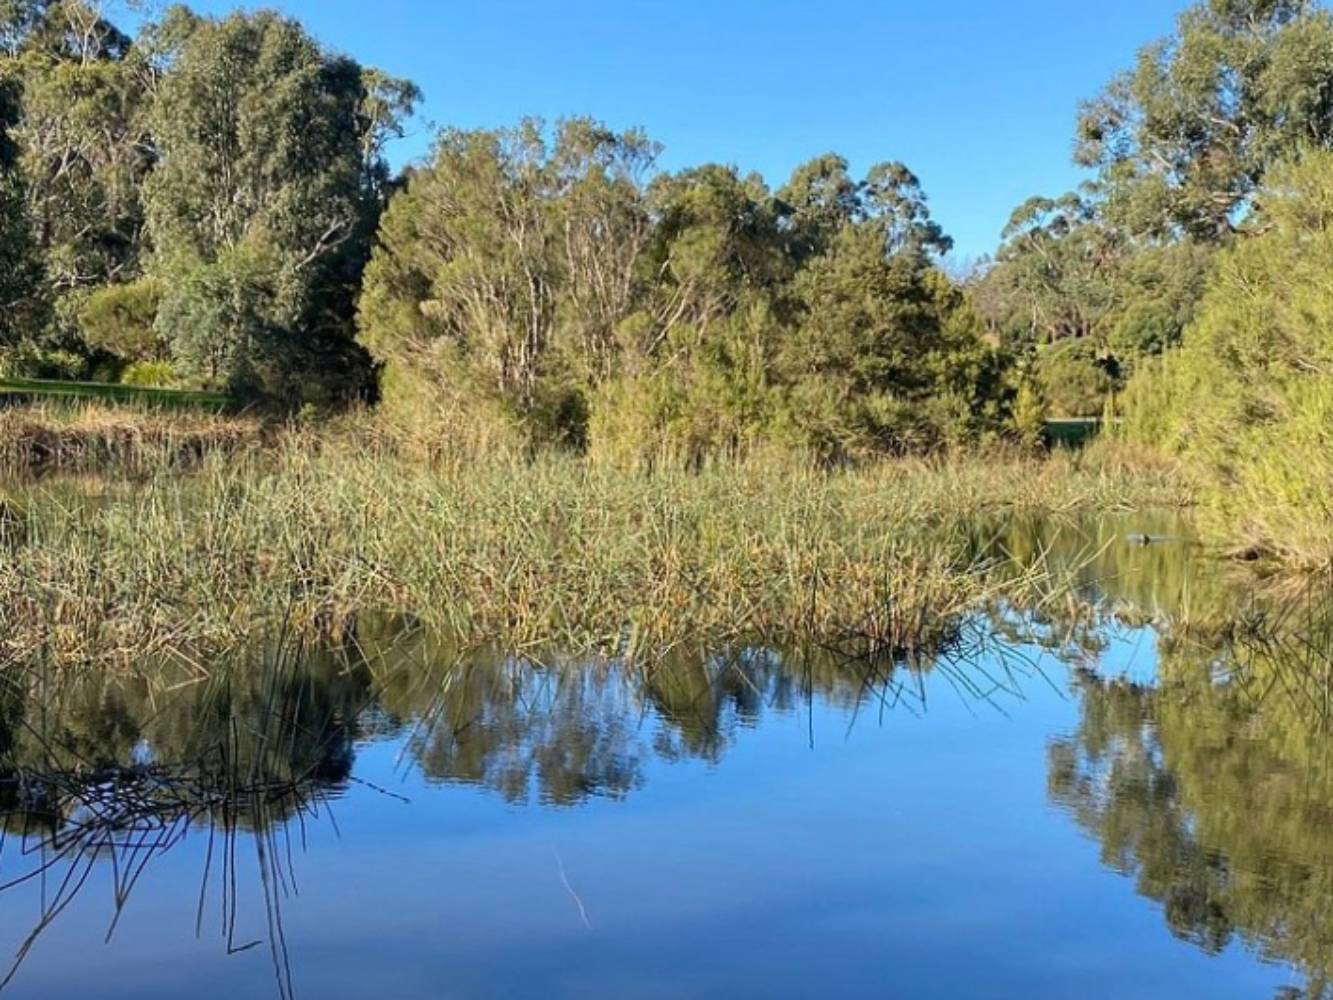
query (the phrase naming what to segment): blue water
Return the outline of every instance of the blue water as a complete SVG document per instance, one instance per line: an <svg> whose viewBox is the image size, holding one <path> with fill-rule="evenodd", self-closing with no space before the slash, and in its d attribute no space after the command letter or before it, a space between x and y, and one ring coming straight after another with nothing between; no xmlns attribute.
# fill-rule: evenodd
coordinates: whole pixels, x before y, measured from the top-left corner
<svg viewBox="0 0 1333 1000"><path fill-rule="evenodd" d="M944 671L894 675L904 694L871 690L854 710L841 695L790 698L770 676L742 707L725 707L703 758L680 751L680 729L640 697L632 678L598 666L602 696L583 718L593 736L616 729L609 762L631 778L613 792L595 785L559 805L545 799L533 771L518 796L477 781L428 776L414 757L424 730L410 718L366 728L356 740L350 780L331 780L313 814L273 835L261 866L254 833L237 834L234 946L256 945L229 955L216 852L198 937L194 926L210 835L203 825L145 863L109 943L103 941L115 907L110 859L96 861L86 884L42 933L5 993L16 998L185 996L428 997L932 996L1263 997L1305 980L1293 963L1260 960L1238 935L1215 955L1169 931L1161 905L1137 892L1135 879L1104 864L1098 842L1049 792L1050 747L1078 730L1082 696L1067 664L1031 648L1016 650L1038 662L986 700L964 691ZM0 893L0 950L11 953L41 916L41 887L36 880ZM1153 677L1153 638L1146 630L1120 634L1100 659L1107 676ZM577 668L565 667L559 678L536 682L532 715L548 710ZM0 861L6 881L32 867L11 835ZM534 740L523 737L493 753L524 771ZM999 672L1002 656L995 654L961 670ZM281 911L271 923L261 868ZM45 881L49 900L67 868L56 866Z"/></svg>

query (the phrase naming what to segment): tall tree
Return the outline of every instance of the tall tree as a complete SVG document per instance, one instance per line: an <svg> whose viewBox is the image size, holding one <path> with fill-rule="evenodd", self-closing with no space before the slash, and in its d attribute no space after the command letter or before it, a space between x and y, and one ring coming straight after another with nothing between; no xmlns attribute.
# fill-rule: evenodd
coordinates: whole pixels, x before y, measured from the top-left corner
<svg viewBox="0 0 1333 1000"><path fill-rule="evenodd" d="M1097 336L1115 302L1114 275L1124 251L1124 243L1113 229L1099 223L1096 203L1073 193L1057 199L1034 197L1015 210L1002 235L1003 242L988 280L1004 289L1002 331L1008 338L1047 344L1066 339Z"/></svg>
<svg viewBox="0 0 1333 1000"><path fill-rule="evenodd" d="M875 163L861 182L852 179L846 159L830 152L797 167L788 181L776 194L791 238L793 255L801 262L827 248L845 225L876 219L884 233L886 253L910 247L922 252L948 253L953 242L931 218L919 180L902 162Z"/></svg>
<svg viewBox="0 0 1333 1000"><path fill-rule="evenodd" d="M382 144L414 104L416 89L324 51L295 21L266 12L214 20L173 15L162 34L167 71L158 85L150 122L162 160L144 188L154 249L153 272L167 280L158 324L182 363L197 375L293 403L346 400L374 393L371 361L354 340L353 302L383 198Z"/></svg>
<svg viewBox="0 0 1333 1000"><path fill-rule="evenodd" d="M19 167L19 150L13 138L13 128L19 116L19 96L17 80L0 75L0 347L13 348L41 324L43 303L40 262L27 217L22 173Z"/></svg>
<svg viewBox="0 0 1333 1000"><path fill-rule="evenodd" d="M18 101L11 131L22 181L28 229L41 257L47 298L55 307L50 330L32 330L46 348L82 349L76 317L88 293L104 285L132 280L138 275L145 246L140 189L154 158L144 116L153 72L129 38L103 16L98 6L83 0L48 0L44 2L10 3L4 15L6 56L4 74Z"/></svg>
<svg viewBox="0 0 1333 1000"><path fill-rule="evenodd" d="M788 412L796 438L825 457L836 459L934 448L956 434L961 438L995 414L1002 387L996 373L996 357L981 338L981 324L951 284L910 242L896 253L885 253L885 229L880 219L872 219L842 227L828 250L807 264L797 277L793 287L801 308L799 326L784 343L781 368L789 393Z"/></svg>
<svg viewBox="0 0 1333 1000"><path fill-rule="evenodd" d="M686 338L706 338L709 326L736 311L748 297L774 291L790 280L795 268L786 254L777 205L759 176L741 177L735 168L711 164L657 177L648 193L656 224L647 260L653 292L653 346L671 335L672 329L689 330Z"/></svg>
<svg viewBox="0 0 1333 1000"><path fill-rule="evenodd" d="M552 133L535 119L506 130L443 133L429 166L414 172L387 212L367 279L360 311L362 336L371 349L387 360L400 388L417 385L420 400L434 396L445 405L462 388L507 409L517 420L547 424L540 433L582 433L577 427L558 427L564 416L539 411L569 404L571 383L589 384L607 376L621 349L622 325L639 302L639 261L653 232L642 189L658 148L639 132L615 133L588 119L561 122Z"/></svg>
<svg viewBox="0 0 1333 1000"><path fill-rule="evenodd" d="M1175 35L1143 49L1134 68L1116 78L1101 96L1083 106L1078 127L1077 162L1099 169L1112 221L1136 233L1172 236L1180 233L1204 240L1221 240L1240 224L1268 166L1304 145L1327 146L1333 142L1333 15L1311 0L1203 0L1181 14Z"/></svg>

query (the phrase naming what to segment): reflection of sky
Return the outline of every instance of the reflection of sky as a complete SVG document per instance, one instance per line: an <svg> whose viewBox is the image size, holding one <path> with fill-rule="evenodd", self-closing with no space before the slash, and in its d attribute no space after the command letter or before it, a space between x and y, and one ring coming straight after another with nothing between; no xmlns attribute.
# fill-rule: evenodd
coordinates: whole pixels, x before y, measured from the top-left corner
<svg viewBox="0 0 1333 1000"><path fill-rule="evenodd" d="M720 762L645 760L644 784L621 801L594 797L577 808L510 805L493 792L473 787L430 785L400 764L400 745L385 741L361 748L356 775L410 798L410 805L355 784L334 807L339 834L325 821L309 825L309 850L294 848L299 895L281 901L298 996L916 996L1247 997L1271 995L1288 976L1233 948L1216 960L1170 935L1156 906L1098 863L1098 847L1047 800L1047 742L1078 723L1071 696L1034 678L999 710L965 702L937 675L927 683L927 714L865 712L849 734L846 713L815 703L814 714L765 712L758 727L739 730ZM155 862L138 886L110 948L100 944L110 912L110 886L102 872L40 942L8 995L16 997L273 996L271 957L265 946L226 958L213 895L201 941L194 941L194 916L206 837L198 836ZM240 840L241 942L267 935L251 840ZM36 911L36 887L0 897L0 934L8 951ZM1133 674L1150 666L1151 644L1130 635L1109 651L1108 670ZM590 927L584 927L572 890L586 907Z"/></svg>
<svg viewBox="0 0 1333 1000"><path fill-rule="evenodd" d="M1142 685L1153 685L1157 680L1156 637L1151 629L1135 628L1119 628L1107 631L1107 645L1098 658L1097 671L1099 676L1109 679L1118 679Z"/></svg>

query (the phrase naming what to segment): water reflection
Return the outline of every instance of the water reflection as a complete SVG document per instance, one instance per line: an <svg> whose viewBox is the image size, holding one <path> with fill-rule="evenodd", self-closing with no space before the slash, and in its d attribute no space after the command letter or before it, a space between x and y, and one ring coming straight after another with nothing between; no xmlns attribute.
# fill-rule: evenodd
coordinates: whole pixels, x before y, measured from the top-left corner
<svg viewBox="0 0 1333 1000"><path fill-rule="evenodd" d="M1304 997L1333 997L1333 760L1329 729L1329 697L1333 687L1333 621L1323 608L1311 608L1312 616L1291 621L1278 634L1229 640L1224 657L1202 647L1176 646L1161 662L1159 684L1147 685L1080 670L1076 681L1081 708L1078 729L1049 746L1050 795L1099 841L1103 863L1134 879L1138 892L1160 904L1171 932L1214 954L1236 937L1266 959L1295 965L1307 981Z"/></svg>
<svg viewBox="0 0 1333 1000"><path fill-rule="evenodd" d="M493 651L458 651L425 633L363 632L358 649L376 666L376 702L390 719L407 729L406 747L412 761L431 780L483 785L517 804L534 800L557 806L577 804L590 796L622 797L640 785L645 759L720 761L739 731L759 727L765 714L804 711L815 699L855 715L861 711L922 710L924 671L936 672L965 697L978 703L1021 696L1022 684L1039 675L1036 663L992 646L980 621L962 630L951 654L924 665L855 657L827 649L774 650L749 646L723 652L679 651L644 668L602 659L575 661L509 656Z"/></svg>
<svg viewBox="0 0 1333 1000"><path fill-rule="evenodd" d="M127 676L9 668L0 674L0 902L11 928L21 896L29 925L17 941L16 972L34 945L106 871L112 884L106 920L110 937L134 893L174 851L198 860L191 913L197 934L218 934L226 952L265 949L281 997L295 988L284 924L301 878L338 878L335 868L297 873L308 838L330 836L353 793L395 797L387 782L369 786L359 758L380 747L430 795L446 797L465 788L514 807L592 816L649 796L664 767L730 767L750 735L795 720L830 714L844 726L881 726L892 712L926 731L937 721L928 711L942 696L1004 719L1017 730L1041 726L1047 795L1061 823L1095 841L1103 864L1161 909L1166 929L1202 954L1221 955L1237 944L1297 972L1305 985L1288 996L1333 997L1333 778L1328 708L1333 685L1333 618L1319 588L1279 597L1209 561L1177 521L1125 518L1077 524L1021 523L978 529L978 544L1000 553L1016 576L1038 559L1077 581L1061 598L997 605L962 629L951 655L926 664L867 660L823 649L680 651L647 669L614 661L458 648L400 622L362 622L353 640L335 650L279 640L230 665L145 667ZM976 766L963 729L895 764L924 771ZM1127 670L1124 650L1144 648L1147 669ZM993 791L1002 810L1022 789ZM1034 869L1016 873L1030 887L1046 876ZM949 876L972 886L977 873L959 868ZM928 804L908 797L900 803L908 815ZM1038 692L1046 713L1028 711ZM879 780L901 780L887 764Z"/></svg>
<svg viewBox="0 0 1333 1000"><path fill-rule="evenodd" d="M327 817L330 803L351 777L358 722L369 692L368 674L327 656L309 656L300 644L280 644L257 655L259 669L220 671L196 678L165 668L123 678L10 667L0 686L0 862L5 862L0 893L34 882L40 884L39 915L0 985L7 986L42 933L71 905L99 866L111 871L112 888L107 940L111 939L134 888L158 859L181 844L192 830L206 832L207 848L200 880L196 935L203 932L206 904L216 901L228 953L248 950L262 942L237 940L237 851L242 835L253 843L279 995L291 995L291 974L282 933L281 903L292 887L293 836L303 836L307 823Z"/></svg>
<svg viewBox="0 0 1333 1000"><path fill-rule="evenodd" d="M817 700L846 710L921 708L923 669L937 669L970 698L995 699L997 692L1019 693L1028 665L974 660L980 645L927 667L853 658L824 650L741 649L719 653L675 654L646 669L606 660L517 657L487 650L461 649L397 622L366 622L344 646L314 648L282 639L205 672L177 664L148 667L125 676L12 667L0 675L0 894L40 882L39 913L0 989L12 980L34 944L88 884L99 865L112 871L109 941L136 885L160 858L192 836L207 838L194 917L197 935L216 917L228 955L262 943L237 937L238 910L248 892L262 907L278 994L292 993L291 962L284 939L283 906L295 892L297 861L311 823L336 823L334 807L355 776L356 750L379 740L397 743L402 767L416 770L429 782L483 787L511 803L571 807L594 797L621 799L643 785L646 760L720 762L739 732L758 727L766 714L805 710ZM256 853L258 885L245 885L235 857L248 846Z"/></svg>
<svg viewBox="0 0 1333 1000"><path fill-rule="evenodd" d="M1058 653L1070 664L1080 717L1074 731L1051 739L1048 752L1048 793L1099 845L1103 865L1134 880L1138 893L1160 905L1169 931L1212 955L1238 940L1265 960L1295 966L1306 985L1282 990L1285 997L1333 997L1333 682L1333 588L1327 580L1306 580L1295 588L1271 585L1189 543L1188 524L1169 514L1101 518L1080 523L1014 522L993 538L1018 568L1042 561L1071 574L1083 603L1049 605L997 619L997 626ZM1107 664L1109 650L1137 632L1152 644L1152 672L1128 677Z"/></svg>

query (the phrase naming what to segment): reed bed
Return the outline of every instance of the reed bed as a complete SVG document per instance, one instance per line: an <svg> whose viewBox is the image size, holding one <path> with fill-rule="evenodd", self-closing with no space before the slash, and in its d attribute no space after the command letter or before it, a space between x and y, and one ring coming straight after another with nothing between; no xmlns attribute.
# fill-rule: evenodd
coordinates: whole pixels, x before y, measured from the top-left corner
<svg viewBox="0 0 1333 1000"><path fill-rule="evenodd" d="M1182 501L1165 475L1133 478L1096 457L968 459L892 463L857 471L821 472L799 463L757 462L714 468L629 473L556 456L527 461L422 464L364 436L290 431L262 450L204 452L188 475L165 467L143 480L128 479L91 502L54 482L26 488L0 519L0 651L70 663L127 663L159 654L235 647L278 620L336 636L360 613L404 615L468 642L500 643L514 650L549 644L626 656L658 655L684 642L811 641L875 653L927 652L949 642L964 614L1023 581L999 577L975 545L974 519L1008 510L1062 512Z"/></svg>
<svg viewBox="0 0 1333 1000"><path fill-rule="evenodd" d="M0 406L0 474L19 476L52 472L103 471L132 474L179 468L198 462L205 454L217 451L232 453L261 445L267 436L261 420L207 413L191 413L151 407L114 407L97 403L52 401L34 405Z"/></svg>

